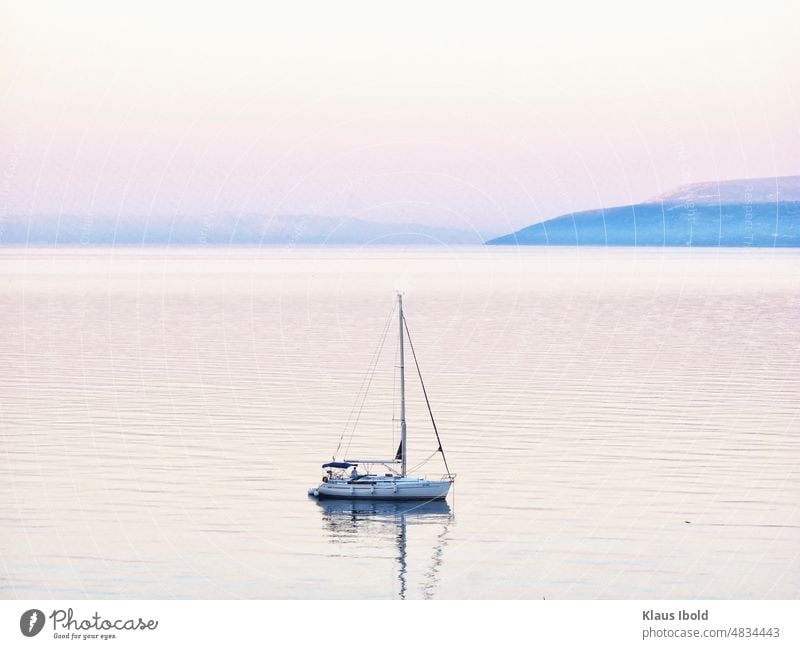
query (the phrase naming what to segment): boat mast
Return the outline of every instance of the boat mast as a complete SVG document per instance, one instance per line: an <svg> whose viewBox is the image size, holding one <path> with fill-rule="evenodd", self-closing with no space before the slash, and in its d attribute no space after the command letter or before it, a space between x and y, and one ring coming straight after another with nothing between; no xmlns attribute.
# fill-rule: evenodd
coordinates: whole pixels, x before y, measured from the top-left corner
<svg viewBox="0 0 800 649"><path fill-rule="evenodd" d="M399 335L400 379L400 395L401 399L400 414L401 438L401 474L405 478L407 467L406 426L405 399L404 362L404 322L402 294L398 292L399 320Z"/></svg>

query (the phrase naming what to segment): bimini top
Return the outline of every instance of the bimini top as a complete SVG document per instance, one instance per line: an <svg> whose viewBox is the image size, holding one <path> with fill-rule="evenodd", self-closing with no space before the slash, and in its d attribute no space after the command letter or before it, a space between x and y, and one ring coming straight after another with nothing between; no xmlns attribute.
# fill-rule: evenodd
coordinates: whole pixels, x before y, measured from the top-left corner
<svg viewBox="0 0 800 649"><path fill-rule="evenodd" d="M344 469L352 467L358 465L353 463L348 462L344 462L332 461L322 465L322 468L340 468Z"/></svg>

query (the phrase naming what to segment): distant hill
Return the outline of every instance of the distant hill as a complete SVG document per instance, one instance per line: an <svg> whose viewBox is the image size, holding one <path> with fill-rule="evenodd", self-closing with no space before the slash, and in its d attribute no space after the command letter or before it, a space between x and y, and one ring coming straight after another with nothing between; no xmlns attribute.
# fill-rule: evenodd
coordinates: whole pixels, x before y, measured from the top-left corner
<svg viewBox="0 0 800 649"><path fill-rule="evenodd" d="M784 176L778 177L743 179L715 182L703 182L684 185L649 199L646 203L688 203L692 202L713 205L759 203L800 202L800 176Z"/></svg>
<svg viewBox="0 0 800 649"><path fill-rule="evenodd" d="M525 228L514 233L487 241L487 245L646 246L800 247L800 175L774 178L749 179L710 183L699 183L683 186L638 204L566 214Z"/></svg>
<svg viewBox="0 0 800 649"><path fill-rule="evenodd" d="M413 224L386 224L345 217L318 217L305 215L269 217L255 214L145 219L96 217L74 215L0 218L0 245L182 245L190 246L217 245L369 245L482 244L481 233Z"/></svg>

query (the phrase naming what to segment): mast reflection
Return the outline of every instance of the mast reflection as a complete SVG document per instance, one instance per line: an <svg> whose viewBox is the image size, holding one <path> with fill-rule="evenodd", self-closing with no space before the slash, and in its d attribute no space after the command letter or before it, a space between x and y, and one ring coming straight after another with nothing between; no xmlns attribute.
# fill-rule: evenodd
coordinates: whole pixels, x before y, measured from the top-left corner
<svg viewBox="0 0 800 649"><path fill-rule="evenodd" d="M348 542L360 536L393 539L396 547L396 556L399 599L405 599L408 591L408 527L418 525L437 525L441 527L431 548L431 564L424 574L424 580L421 586L423 599L430 599L434 597L437 586L450 524L455 518L447 501L441 500L425 502L400 502L365 500L321 499L316 501L322 511L323 521L334 542Z"/></svg>

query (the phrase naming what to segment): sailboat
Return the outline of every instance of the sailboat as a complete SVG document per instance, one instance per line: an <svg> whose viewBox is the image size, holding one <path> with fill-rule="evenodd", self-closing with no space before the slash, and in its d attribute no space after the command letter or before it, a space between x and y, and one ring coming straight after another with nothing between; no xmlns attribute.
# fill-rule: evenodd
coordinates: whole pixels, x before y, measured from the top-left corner
<svg viewBox="0 0 800 649"><path fill-rule="evenodd" d="M400 444L393 459L334 459L321 465L326 471L319 486L309 488L308 495L320 498L391 500L445 500L456 476L450 472L430 405L403 311L403 296L398 292L397 301L399 317L400 433ZM441 453L446 472L440 479L432 480L425 477L413 477L408 475L408 456L405 391L405 341L407 337L438 444L437 453ZM374 471L375 467L380 467L381 471Z"/></svg>

